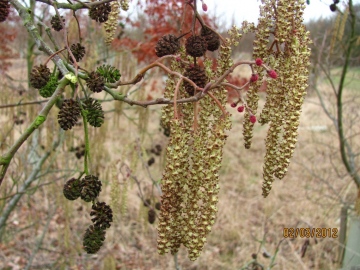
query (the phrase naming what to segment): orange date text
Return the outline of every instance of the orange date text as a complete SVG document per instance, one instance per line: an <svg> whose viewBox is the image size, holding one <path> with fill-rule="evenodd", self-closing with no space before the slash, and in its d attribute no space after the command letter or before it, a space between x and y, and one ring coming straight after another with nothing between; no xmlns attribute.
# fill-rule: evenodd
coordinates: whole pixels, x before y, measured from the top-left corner
<svg viewBox="0 0 360 270"><path fill-rule="evenodd" d="M293 228L289 227L289 228L285 227L283 230L283 234L284 238L299 238L297 237L304 238L337 238L338 236L338 229L336 228Z"/></svg>

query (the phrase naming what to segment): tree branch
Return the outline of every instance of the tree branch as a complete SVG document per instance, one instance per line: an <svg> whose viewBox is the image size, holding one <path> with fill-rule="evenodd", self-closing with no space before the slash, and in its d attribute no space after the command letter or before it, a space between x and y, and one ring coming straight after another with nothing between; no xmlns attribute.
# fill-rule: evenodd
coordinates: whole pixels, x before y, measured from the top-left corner
<svg viewBox="0 0 360 270"><path fill-rule="evenodd" d="M30 125L18 139L10 148L7 152L0 157L0 164L2 167L0 173L0 187L4 178L11 161L15 154L21 146L30 136L45 120L51 109L60 95L65 86L70 82L64 77L60 82L51 98L48 101L35 119Z"/></svg>
<svg viewBox="0 0 360 270"><path fill-rule="evenodd" d="M52 151L56 149L59 145L61 140L60 138L62 133L61 134L60 132L59 137L56 141L53 142L51 149L46 152L37 162L33 168L32 172L24 182L22 186L19 189L17 194L13 196L7 205L5 209L4 208L0 217L0 240L1 240L5 228L6 222L14 208L15 208L17 204L21 198L26 192L31 183L37 179L37 176L40 171L42 166L47 159L51 154Z"/></svg>
<svg viewBox="0 0 360 270"><path fill-rule="evenodd" d="M38 28L35 26L30 14L29 15L28 9L26 9L23 5L22 6L18 0L10 0L10 1L14 7L18 12L24 23L24 25L27 29L29 33L33 38L40 51L42 51L48 55L49 56L54 54L54 52L44 41L39 33ZM64 75L65 75L69 72L65 66L61 58L57 55L55 55L52 59L53 61L62 73Z"/></svg>

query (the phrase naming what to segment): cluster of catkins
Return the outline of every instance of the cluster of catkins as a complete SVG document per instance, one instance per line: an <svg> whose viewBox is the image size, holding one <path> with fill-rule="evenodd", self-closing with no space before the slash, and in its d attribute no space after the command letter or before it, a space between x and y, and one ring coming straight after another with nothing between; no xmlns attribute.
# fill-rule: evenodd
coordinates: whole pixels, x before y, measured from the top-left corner
<svg viewBox="0 0 360 270"><path fill-rule="evenodd" d="M216 105L214 99L207 95L196 104L180 104L175 108L171 105L163 106L161 125L165 130L169 130L170 141L166 151L166 165L162 180L161 212L159 216L158 239L158 250L160 254L178 252L181 243L188 249L190 259L195 260L200 253L216 217L219 186L218 174L221 164L222 151L226 138L225 130L230 129L229 114L222 113ZM282 179L285 175L295 148L301 108L306 92L310 52L308 46L310 42L309 35L302 23L304 0L268 0L263 2L258 27L246 27L255 31L253 59L257 59L252 66L253 72L244 105L238 108L239 113L245 111L243 130L245 148L250 148L254 124L258 122L256 117L259 97L258 93L265 79L272 78L267 83L267 93L266 102L258 120L262 124L270 124L266 140L266 154L264 159L263 184L263 197L268 195L275 177ZM180 45L179 37L168 35L162 37L156 45L155 52L160 57L171 54L180 53L180 59L191 61L191 57L202 57L207 50L218 49L220 42L215 32L203 26L200 35L192 35L186 41L184 46ZM234 45L240 34L230 33L230 37L221 47L217 61L218 67L217 71L212 71L210 59L203 62L209 66L203 69L197 65L184 66L179 59L172 61L171 69L192 80L199 87L203 89L208 82L216 80L232 65L230 45ZM186 80L180 87L178 96L174 97L175 90L178 85L178 79L170 74L166 84L164 97L173 100L196 95L196 88ZM225 104L224 88L211 92L220 104ZM267 66L274 68L268 70ZM265 66L266 74L263 73Z"/></svg>
<svg viewBox="0 0 360 270"><path fill-rule="evenodd" d="M101 247L105 239L105 235L106 229L110 227L113 219L112 209L104 202L95 202L101 191L102 184L100 180L96 176L92 175L88 175L81 179L72 178L66 182L63 189L63 193L65 197L69 200L75 200L79 197L86 202L92 202L92 210L89 215L93 217L91 220L94 223L87 229L83 238L83 246L85 250L88 254L93 254L97 252Z"/></svg>
<svg viewBox="0 0 360 270"><path fill-rule="evenodd" d="M264 160L263 173L264 182L262 188L264 197L268 196L275 178L281 179L285 176L296 145L301 108L306 94L310 51L309 47L310 41L309 34L302 23L305 4L302 0L287 1L283 0L268 0L263 3L260 10L260 17L255 36L253 58L258 59L276 69L278 79L267 81L266 102L259 118L259 123L269 125L266 141L266 152ZM258 80L250 85L246 100L248 106L255 115L257 110L259 97L258 92L262 84L262 80ZM246 148L250 148L254 123L249 117L244 117L243 132ZM259 72L260 67L254 66L255 71Z"/></svg>
<svg viewBox="0 0 360 270"><path fill-rule="evenodd" d="M225 130L230 130L231 124L228 113L223 113L214 100L210 96L206 96L196 103L178 104L177 108L179 117L175 119L174 108L171 104L163 107L161 125L165 130L169 130L170 140L166 149L166 164L161 183L162 190L161 203L158 226L158 253L163 254L168 252L177 253L182 243L188 250L190 259L195 260L199 256L216 217L219 187L219 173L222 157L222 150L226 140ZM160 57L171 54L179 53L181 58L186 61L194 59L194 64L185 67L181 61L173 60L171 64L171 69L182 74L194 82L198 87L203 88L211 79L217 76L216 72L223 73L231 64L231 46L222 46L219 52L218 62L220 63L218 71L211 71L212 61L206 61L205 68L200 67L194 58L204 56L207 50L213 51L220 48L220 40L218 35L208 27L203 25L199 35L192 35L185 41L185 45L181 46L179 38L174 35L166 35L159 40L155 49L156 54ZM170 99L185 98L196 94L196 88L188 82L184 81L179 90L179 96L174 97L175 90L178 78L169 75L166 85L164 96ZM215 91L212 96L225 107L226 101L226 91Z"/></svg>

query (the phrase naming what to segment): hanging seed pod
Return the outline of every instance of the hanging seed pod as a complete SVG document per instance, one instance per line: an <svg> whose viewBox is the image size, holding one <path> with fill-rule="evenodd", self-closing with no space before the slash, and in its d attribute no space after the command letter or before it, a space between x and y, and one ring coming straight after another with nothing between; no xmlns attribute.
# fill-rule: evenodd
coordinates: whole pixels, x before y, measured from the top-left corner
<svg viewBox="0 0 360 270"><path fill-rule="evenodd" d="M60 126L63 130L67 130L72 128L76 123L80 115L81 110L79 105L78 102L77 102L72 99L68 99L64 100L61 108L58 115L58 121Z"/></svg>
<svg viewBox="0 0 360 270"><path fill-rule="evenodd" d="M168 34L160 38L156 45L155 50L155 52L158 57L162 57L162 56L175 54L180 48L180 45L179 38L172 34Z"/></svg>
<svg viewBox="0 0 360 270"><path fill-rule="evenodd" d="M153 209L149 209L148 214L148 221L151 225L152 224L155 222L156 218L156 214L154 210Z"/></svg>
<svg viewBox="0 0 360 270"><path fill-rule="evenodd" d="M155 210L156 209L160 211L161 207L161 202L156 202L155 206Z"/></svg>
<svg viewBox="0 0 360 270"><path fill-rule="evenodd" d="M145 207L149 207L151 204L151 199L147 198L146 200L145 198L145 202L144 200L143 204Z"/></svg>
<svg viewBox="0 0 360 270"><path fill-rule="evenodd" d="M204 26L201 30L201 37L202 35L205 39L207 43L207 50L212 51L219 49L220 45L220 39L218 35L208 27Z"/></svg>
<svg viewBox="0 0 360 270"><path fill-rule="evenodd" d="M101 191L102 184L100 180L96 176L92 175L88 175L84 177L81 182L82 187L81 194L81 199L87 202L93 201L98 196Z"/></svg>
<svg viewBox="0 0 360 270"><path fill-rule="evenodd" d="M155 163L155 159L156 158L152 157L147 161L148 166L150 166Z"/></svg>
<svg viewBox="0 0 360 270"><path fill-rule="evenodd" d="M4 1L2 0L0 3L0 22L4 22L6 19L10 12L10 6L9 1Z"/></svg>
<svg viewBox="0 0 360 270"><path fill-rule="evenodd" d="M65 21L65 19L61 16L56 15L51 18L51 24L52 28L56 31L59 31L63 29L63 27L61 21L64 23Z"/></svg>
<svg viewBox="0 0 360 270"><path fill-rule="evenodd" d="M105 85L105 81L103 76L102 76L97 72L92 72L89 74L89 78L86 81L86 83L89 89L94 92L98 92L97 93L102 91Z"/></svg>
<svg viewBox="0 0 360 270"><path fill-rule="evenodd" d="M156 155L156 156L160 156L161 155L162 147L160 144L156 144L155 147L150 150L150 152Z"/></svg>
<svg viewBox="0 0 360 270"><path fill-rule="evenodd" d="M191 35L186 41L185 48L186 46L186 53L194 57L200 57L204 55L207 49L207 43L205 38L201 36L197 35Z"/></svg>
<svg viewBox="0 0 360 270"><path fill-rule="evenodd" d="M30 74L30 85L35 88L39 89L45 86L49 80L50 78L51 73L49 68L48 68L44 65L41 64L40 66L35 66L32 70Z"/></svg>
<svg viewBox="0 0 360 270"><path fill-rule="evenodd" d="M91 7L89 13L90 18L100 23L102 23L108 20L109 13L111 12L111 7L110 3L104 3L99 5L93 6Z"/></svg>
<svg viewBox="0 0 360 270"><path fill-rule="evenodd" d="M83 246L85 251L89 254L95 254L101 247L102 246L105 239L105 230L103 230L99 228L97 228L92 225L86 230L84 237L83 238Z"/></svg>
<svg viewBox="0 0 360 270"><path fill-rule="evenodd" d="M70 178L65 184L63 189L63 193L66 199L71 200L76 200L79 196L80 198L81 190L81 184L79 180L74 178Z"/></svg>
<svg viewBox="0 0 360 270"><path fill-rule="evenodd" d="M49 80L45 86L40 89L39 88L39 93L42 97L47 98L52 96L52 95L55 91L58 85L58 81L57 76L53 75L51 75Z"/></svg>
<svg viewBox="0 0 360 270"><path fill-rule="evenodd" d="M170 128L164 127L163 133L166 137L170 137L171 132Z"/></svg>
<svg viewBox="0 0 360 270"><path fill-rule="evenodd" d="M95 127L99 127L103 124L104 120L104 112L103 112L101 104L100 105L99 101L89 98L84 101L83 106L84 109L87 110L86 118L88 123L92 126Z"/></svg>
<svg viewBox="0 0 360 270"><path fill-rule="evenodd" d="M90 216L94 216L95 217L91 219L94 224L95 227L103 230L108 228L112 225L110 224L113 220L113 216L112 209L104 202L98 202L92 206L92 211L90 212Z"/></svg>
<svg viewBox="0 0 360 270"><path fill-rule="evenodd" d="M188 78L193 81L196 85L202 88L206 85L207 81L207 78L204 69L198 66L191 66L187 68L184 74L184 76ZM184 87L187 93L191 96L193 96L195 92L193 85L186 81L184 81Z"/></svg>
<svg viewBox="0 0 360 270"><path fill-rule="evenodd" d="M76 60L78 62L82 59L85 54L85 47L80 44L81 43L76 43L71 45L70 49ZM69 61L73 63L73 60L71 56Z"/></svg>

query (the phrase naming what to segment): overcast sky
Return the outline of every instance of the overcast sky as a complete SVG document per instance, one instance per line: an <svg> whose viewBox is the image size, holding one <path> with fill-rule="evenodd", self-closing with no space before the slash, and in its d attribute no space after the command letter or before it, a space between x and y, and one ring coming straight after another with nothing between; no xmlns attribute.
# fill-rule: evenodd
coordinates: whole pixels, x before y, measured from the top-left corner
<svg viewBox="0 0 360 270"><path fill-rule="evenodd" d="M208 7L207 13L211 14L214 12L219 15L223 15L222 17L226 17L228 22L230 25L232 17L234 17L236 24L240 25L243 20L247 20L250 22L257 22L259 9L259 6L261 2L260 0L204 0ZM310 5L306 5L305 14L304 12L305 21L308 21L312 19L316 19L324 17L330 16L335 13L330 12L329 5L334 2L331 0L310 0ZM353 3L356 4L360 3L360 0L354 0ZM343 5L339 4L339 8Z"/></svg>

